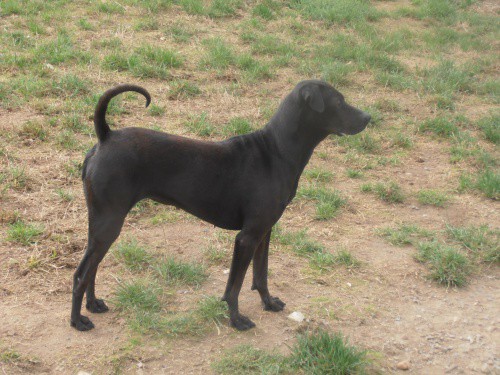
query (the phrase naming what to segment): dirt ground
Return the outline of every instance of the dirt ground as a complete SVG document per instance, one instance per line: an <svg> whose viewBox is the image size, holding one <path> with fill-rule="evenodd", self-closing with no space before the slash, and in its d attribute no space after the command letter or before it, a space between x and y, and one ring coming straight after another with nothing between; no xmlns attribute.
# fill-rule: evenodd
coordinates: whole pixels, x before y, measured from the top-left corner
<svg viewBox="0 0 500 375"><path fill-rule="evenodd" d="M230 348L243 343L287 355L298 334L308 327L322 327L341 332L355 345L368 350L373 363L372 373L398 373L397 364L408 360L411 374L500 374L500 309L499 266L480 265L463 288L445 288L428 279L428 268L414 260L416 249L411 246L393 246L375 233L377 229L404 223L411 223L430 230L443 231L447 226L488 225L494 229L500 226L499 202L471 192L456 193L458 176L467 166L450 164L447 144L413 133L413 148L390 168L379 166L366 171L363 179L348 178L345 173L352 166L345 149L329 138L317 148L308 168L318 168L333 173L331 187L340 190L349 203L336 218L326 221L314 220L314 204L301 200L293 201L280 221L281 226L291 231L307 228L307 234L333 252L345 248L362 263L360 267L349 269L339 267L328 273L312 273L306 260L275 244L271 244L269 289L288 304L282 313L263 312L257 293L250 291L250 276L246 278L240 297L240 310L254 321L257 327L246 332L237 332L225 324L202 336L157 337L139 336L128 327L126 315L118 313L111 302L110 311L104 314L87 314L97 326L90 332L79 332L69 326L72 276L86 246L86 209L79 176L68 175L67 166L73 161L83 160L81 151L62 151L49 143L19 137L16 132L27 120L45 119L43 114L31 107L12 110L0 108L0 127L5 134L2 145L6 154L15 155L15 162L26 167L28 178L25 189L8 191L8 196L0 199L0 353L16 353L16 360L0 360L2 374L77 374L81 371L94 374L189 374L214 373L211 364ZM138 101L127 101L128 113L115 117L116 126L142 125L182 134L181 124L191 112L221 113L220 124L235 115L251 117L261 127L265 122L259 107L266 102L274 107L301 78L300 73L282 70L275 80L247 88L243 95L236 97L228 93L229 83L220 90L216 86L224 79L208 80L203 88L207 95L178 102L167 100L165 84L152 80L145 84L156 102L167 106L166 114L158 119L147 115ZM178 309L188 309L203 295L223 296L230 259L219 265L208 264L203 250L217 239L217 228L185 215L175 222L153 225L150 220L158 208L154 207L128 216L120 238L135 238L156 254L172 254L178 259L207 263L209 276L199 289L185 287L177 289L171 303ZM375 84L371 78L360 74L359 79L345 90L350 102L372 104L384 96L398 102L406 119L423 120L434 112L415 92L397 92ZM119 283L133 277L110 253L101 264L97 278L97 296L109 302L113 297ZM389 204L359 190L363 182L384 180L388 177L402 186L408 198L401 204ZM15 220L13 212L32 222L43 224L44 233L37 243L26 246L7 240L9 225ZM449 193L451 200L446 207L424 206L417 201L416 192L427 188L440 189ZM474 120L492 107L471 97L463 97L456 106ZM404 127L404 119L388 114L382 123ZM307 321L297 324L286 317L293 311L302 311ZM61 201L56 192L60 187L72 194L73 200ZM382 154L388 158L394 156L387 140L382 139ZM104 72L96 78L96 84L104 87L110 79ZM484 2L478 10L495 9L495 2ZM382 2L380 7L390 9L403 2ZM2 156L2 163L10 164L13 160ZM202 72L195 77L203 81L206 73ZM209 24L213 30L222 24Z"/></svg>

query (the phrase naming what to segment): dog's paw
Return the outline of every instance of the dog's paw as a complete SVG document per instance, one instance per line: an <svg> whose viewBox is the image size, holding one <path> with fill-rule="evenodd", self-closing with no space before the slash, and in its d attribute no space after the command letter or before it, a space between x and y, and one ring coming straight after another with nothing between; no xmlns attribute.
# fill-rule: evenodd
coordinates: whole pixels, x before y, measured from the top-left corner
<svg viewBox="0 0 500 375"><path fill-rule="evenodd" d="M102 299L95 299L90 301L86 302L86 307L90 312L95 313L103 313L109 310L109 309Z"/></svg>
<svg viewBox="0 0 500 375"><path fill-rule="evenodd" d="M94 324L86 317L81 315L76 321L71 320L71 326L75 327L77 330L82 331L86 331L90 330L94 328Z"/></svg>
<svg viewBox="0 0 500 375"><path fill-rule="evenodd" d="M238 315L230 320L231 322L231 326L235 328L240 331L244 331L252 328L255 327L255 323L254 323L248 318L240 314L238 314Z"/></svg>
<svg viewBox="0 0 500 375"><path fill-rule="evenodd" d="M269 311L278 312L283 310L286 304L277 297L272 297L270 296L269 298L264 301L263 300L264 306L264 310Z"/></svg>

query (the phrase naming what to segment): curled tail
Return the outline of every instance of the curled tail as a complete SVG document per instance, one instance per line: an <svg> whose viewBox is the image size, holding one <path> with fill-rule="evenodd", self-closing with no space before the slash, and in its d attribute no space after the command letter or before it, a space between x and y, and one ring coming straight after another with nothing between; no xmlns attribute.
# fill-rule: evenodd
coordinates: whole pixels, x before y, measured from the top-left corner
<svg viewBox="0 0 500 375"><path fill-rule="evenodd" d="M150 95L147 90L139 86L128 84L122 84L114 87L106 91L100 98L97 104L94 114L94 121L95 129L99 142L105 141L111 131L108 124L106 123L105 116L107 109L109 103L111 99L119 94L124 92L131 91L137 92L145 96L146 100L146 106L147 108L151 101Z"/></svg>

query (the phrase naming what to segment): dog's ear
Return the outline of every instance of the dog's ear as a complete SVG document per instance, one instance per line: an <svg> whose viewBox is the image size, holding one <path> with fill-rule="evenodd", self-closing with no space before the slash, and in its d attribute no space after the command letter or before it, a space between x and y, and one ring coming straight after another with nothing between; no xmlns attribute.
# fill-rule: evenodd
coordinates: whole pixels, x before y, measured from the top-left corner
<svg viewBox="0 0 500 375"><path fill-rule="evenodd" d="M324 111L325 107L324 101L319 86L315 85L310 85L303 87L301 91L301 95L304 100L309 106L310 108L319 113L321 113Z"/></svg>

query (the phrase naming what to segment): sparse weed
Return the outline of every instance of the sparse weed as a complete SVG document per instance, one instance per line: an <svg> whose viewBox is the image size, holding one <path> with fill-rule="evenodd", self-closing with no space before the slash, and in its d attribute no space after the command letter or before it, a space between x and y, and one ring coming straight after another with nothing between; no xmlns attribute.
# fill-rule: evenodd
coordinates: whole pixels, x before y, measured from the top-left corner
<svg viewBox="0 0 500 375"><path fill-rule="evenodd" d="M421 204L428 205L432 205L438 207L444 207L448 203L449 199L447 195L436 190L430 189L426 189L418 191L418 200Z"/></svg>
<svg viewBox="0 0 500 375"><path fill-rule="evenodd" d="M324 183L331 182L333 178L333 173L316 168L312 168L314 169L309 169L304 172L304 176L308 179L317 183Z"/></svg>
<svg viewBox="0 0 500 375"><path fill-rule="evenodd" d="M297 191L297 197L307 199L314 200L316 203L316 220L327 220L333 218L338 215L340 209L347 203L346 199L342 197L338 191L331 191L325 188L312 186L301 188Z"/></svg>
<svg viewBox="0 0 500 375"><path fill-rule="evenodd" d="M263 350L255 348L250 345L246 344L237 346L224 352L223 357L211 364L212 368L216 373L226 375L267 374L275 374L288 373L288 367L283 356L276 354L270 354Z"/></svg>
<svg viewBox="0 0 500 375"><path fill-rule="evenodd" d="M161 304L160 300L162 291L159 287L150 283L146 280L139 279L134 281L121 283L119 284L114 301L118 309L124 311L131 311L159 312L161 309Z"/></svg>
<svg viewBox="0 0 500 375"><path fill-rule="evenodd" d="M500 173L497 172L490 169L486 169L478 174L477 179L474 187L481 191L487 197L494 200L500 200Z"/></svg>
<svg viewBox="0 0 500 375"><path fill-rule="evenodd" d="M202 66L209 67L215 69L226 69L235 62L235 56L233 51L221 38L217 38L204 41L207 51L205 56L202 60Z"/></svg>
<svg viewBox="0 0 500 375"><path fill-rule="evenodd" d="M163 116L165 112L165 109L155 104L151 104L148 111L151 115L156 117Z"/></svg>
<svg viewBox="0 0 500 375"><path fill-rule="evenodd" d="M381 236L386 238L390 243L397 246L409 244L415 245L417 240L433 238L434 233L411 224L402 224L395 228L385 228L377 230L377 234Z"/></svg>
<svg viewBox="0 0 500 375"><path fill-rule="evenodd" d="M26 223L22 220L18 220L9 226L7 233L7 240L9 241L18 243L26 246L36 242L43 233L43 227L35 224Z"/></svg>
<svg viewBox="0 0 500 375"><path fill-rule="evenodd" d="M249 121L241 117L237 117L230 120L229 123L222 128L222 134L226 136L237 135L242 135L254 131L253 127Z"/></svg>
<svg viewBox="0 0 500 375"><path fill-rule="evenodd" d="M119 243L116 248L115 253L116 257L125 264L126 267L133 271L140 271L148 268L152 259L151 255L147 252L145 248L141 247L136 240L127 240Z"/></svg>
<svg viewBox="0 0 500 375"><path fill-rule="evenodd" d="M169 285L181 284L195 286L199 286L207 277L204 266L200 264L180 262L175 260L174 258L168 258L157 263L154 268L162 281Z"/></svg>
<svg viewBox="0 0 500 375"><path fill-rule="evenodd" d="M421 262L428 264L431 270L429 277L434 280L449 287L454 286L460 287L466 285L468 276L471 272L471 265L467 257L455 248L439 244L440 243L433 241L435 242L424 242L418 244L418 254L416 255L416 259Z"/></svg>
<svg viewBox="0 0 500 375"><path fill-rule="evenodd" d="M57 189L56 191L58 195L63 201L70 202L74 200L74 195L62 189Z"/></svg>
<svg viewBox="0 0 500 375"><path fill-rule="evenodd" d="M476 227L472 226L466 227L456 227L449 225L446 228L446 232L448 236L471 252L482 261L496 263L500 262L500 231L498 230L491 229L486 225Z"/></svg>
<svg viewBox="0 0 500 375"><path fill-rule="evenodd" d="M381 147L380 142L365 131L361 134L347 137L336 138L337 142L341 145L354 149L361 153L370 154L376 154L381 151Z"/></svg>
<svg viewBox="0 0 500 375"><path fill-rule="evenodd" d="M318 252L311 255L309 262L312 267L321 271L327 271L331 270L334 266L338 265L342 265L348 268L352 268L359 267L361 263L348 251L343 249L334 254L326 252Z"/></svg>
<svg viewBox="0 0 500 375"><path fill-rule="evenodd" d="M303 371L310 374L345 374L362 373L368 362L366 355L366 351L358 349L357 347L349 345L348 341L339 333L332 334L324 330L317 330L319 331L306 333L299 336L297 342L292 348L290 359L292 368Z"/></svg>
<svg viewBox="0 0 500 375"><path fill-rule="evenodd" d="M447 138L458 135L459 129L454 121L446 117L436 117L433 119L427 120L422 123L419 127L419 132L431 132L437 135L442 137Z"/></svg>
<svg viewBox="0 0 500 375"><path fill-rule="evenodd" d="M482 130L485 139L497 145L500 143L500 115L491 115L483 118L478 121L477 126Z"/></svg>
<svg viewBox="0 0 500 375"><path fill-rule="evenodd" d="M307 17L317 20L322 20L330 24L359 24L368 21L374 21L380 18L382 14L372 5L368 2L361 0L340 0L332 2L327 0L319 0L317 1L306 1L308 2L298 1L294 2L293 6Z"/></svg>
<svg viewBox="0 0 500 375"><path fill-rule="evenodd" d="M37 139L41 141L46 140L47 136L47 131L44 125L39 121L33 120L29 120L24 123L19 131L19 135L20 135L26 138Z"/></svg>
<svg viewBox="0 0 500 375"><path fill-rule="evenodd" d="M359 170L351 169L347 169L346 174L349 178L357 179L358 178L362 178L363 176L363 172Z"/></svg>
<svg viewBox="0 0 500 375"><path fill-rule="evenodd" d="M397 183L393 182L387 183L365 184L361 185L361 192L373 192L382 200L389 203L402 203L405 199L404 195L401 189Z"/></svg>
<svg viewBox="0 0 500 375"><path fill-rule="evenodd" d="M199 136L206 137L216 134L216 130L214 125L210 123L205 112L197 117L192 117L185 125L188 130L193 133Z"/></svg>
<svg viewBox="0 0 500 375"><path fill-rule="evenodd" d="M172 83L172 87L169 91L169 97L173 99L183 99L197 96L201 94L201 90L197 85L186 80L177 80Z"/></svg>

